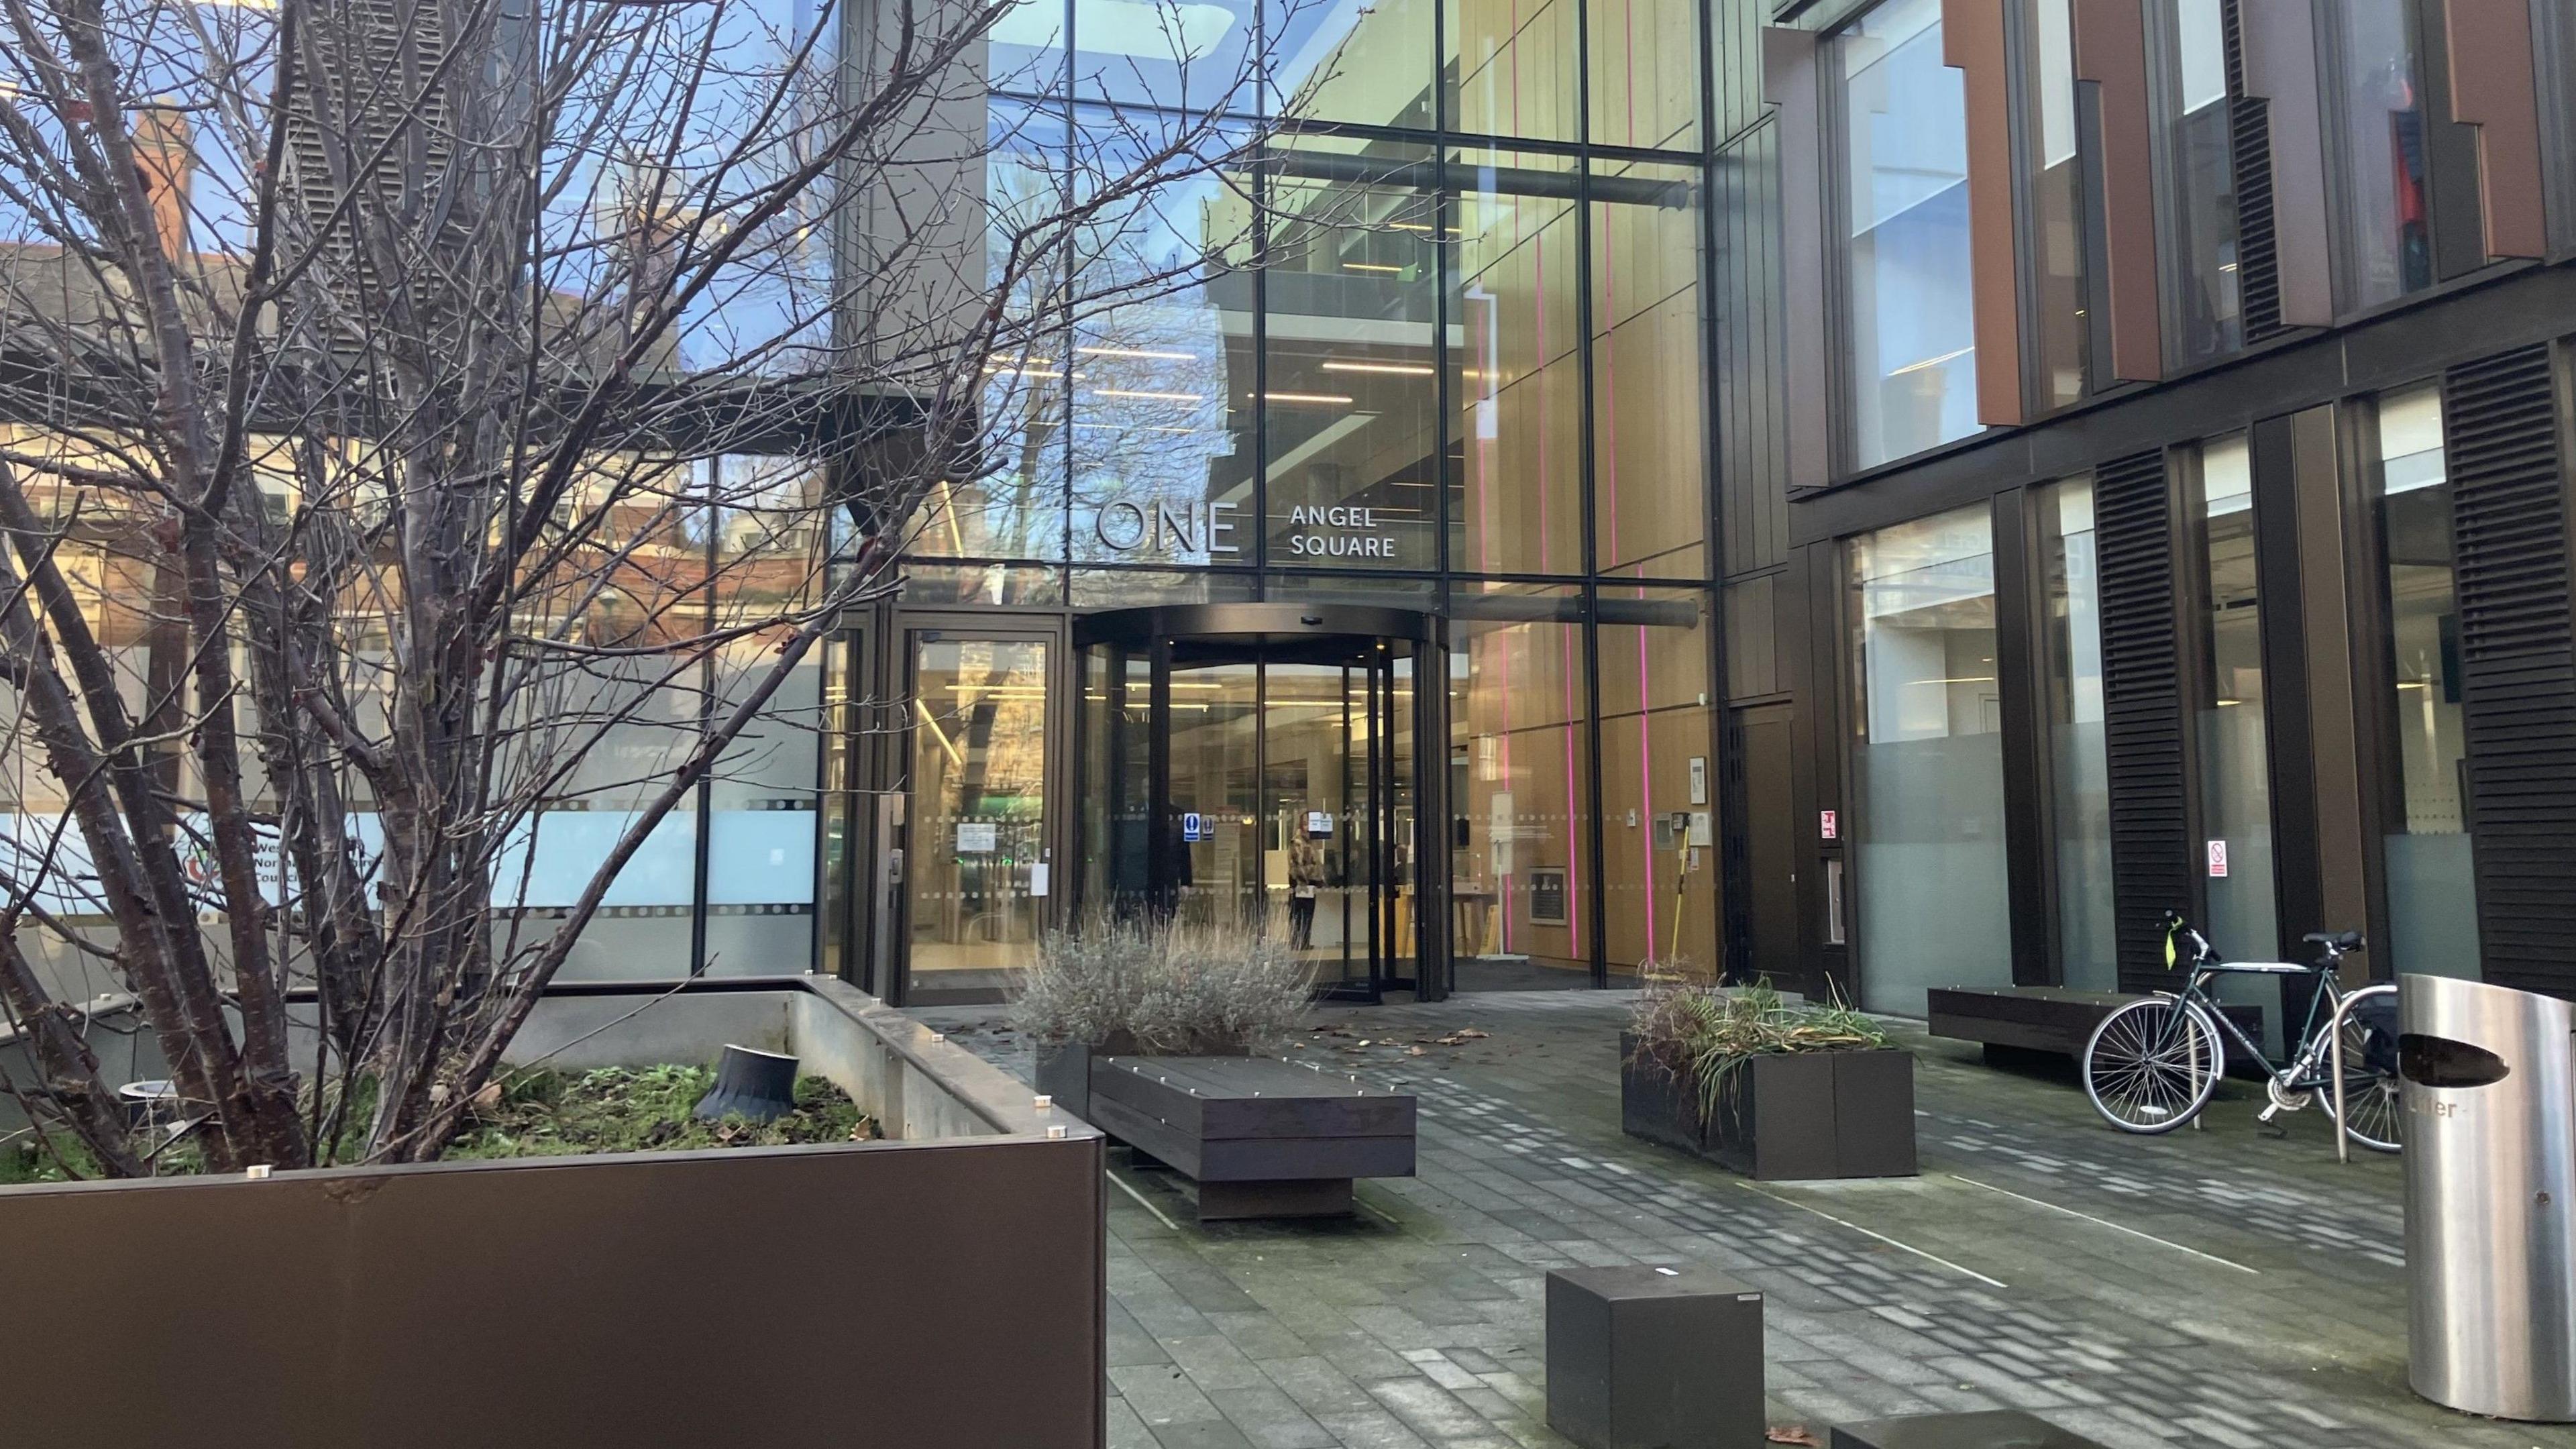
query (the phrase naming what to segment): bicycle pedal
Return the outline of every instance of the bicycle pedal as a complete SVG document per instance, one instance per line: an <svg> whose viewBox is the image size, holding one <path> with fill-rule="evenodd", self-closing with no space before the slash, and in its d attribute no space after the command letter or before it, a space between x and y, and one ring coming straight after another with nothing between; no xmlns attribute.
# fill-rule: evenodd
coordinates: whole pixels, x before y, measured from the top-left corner
<svg viewBox="0 0 2576 1449"><path fill-rule="evenodd" d="M2257 1120L2259 1124L2268 1126L2272 1124L2276 1115L2282 1110L2280 1103L2276 1102L2262 1109L2258 1116Z"/></svg>

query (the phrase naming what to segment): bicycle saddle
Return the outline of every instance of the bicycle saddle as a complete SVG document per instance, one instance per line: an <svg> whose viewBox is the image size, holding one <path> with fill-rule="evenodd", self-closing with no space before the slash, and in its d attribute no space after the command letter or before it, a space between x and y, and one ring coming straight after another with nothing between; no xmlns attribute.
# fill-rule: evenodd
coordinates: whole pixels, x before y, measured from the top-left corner
<svg viewBox="0 0 2576 1449"><path fill-rule="evenodd" d="M2358 951L2364 948L2364 938L2359 931L2334 932L2310 932L2302 937L2304 943L2321 946L2330 946L2340 952Z"/></svg>

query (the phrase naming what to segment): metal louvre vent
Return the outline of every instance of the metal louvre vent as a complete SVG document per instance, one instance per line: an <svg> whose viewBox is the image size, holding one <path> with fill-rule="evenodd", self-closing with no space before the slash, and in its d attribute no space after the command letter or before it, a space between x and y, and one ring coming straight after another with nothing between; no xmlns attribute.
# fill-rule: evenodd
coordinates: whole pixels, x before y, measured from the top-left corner
<svg viewBox="0 0 2576 1449"><path fill-rule="evenodd" d="M2545 344L2450 368L2443 385L2448 472L2454 488L2463 712L2467 745L2469 805L2485 979L2498 985L2563 994L2576 993L2576 890L2569 887L2576 858L2576 637L2571 637L2568 508L2557 430L2552 358Z"/></svg>
<svg viewBox="0 0 2576 1449"><path fill-rule="evenodd" d="M331 23L308 24L302 62L320 81L296 88L288 103L287 183L295 203L326 248L346 258L358 232L381 218L407 217L434 194L449 164L454 126L442 73L446 26L438 0L356 0L331 10ZM363 173L372 204L342 208L341 201Z"/></svg>
<svg viewBox="0 0 2576 1449"><path fill-rule="evenodd" d="M2245 95L2239 0L2227 0L2222 6L2222 29L2226 69L2237 226L2239 307L2246 342L2258 341L2282 331L2281 306L2270 152L2269 102Z"/></svg>
<svg viewBox="0 0 2576 1449"><path fill-rule="evenodd" d="M2181 663L2173 599L2176 581L2170 495L2163 453L2152 450L2111 461L2096 469L2094 491L2112 864L2119 977L2124 990L2154 986L2163 976L2161 917L2166 910L2188 910L2192 888Z"/></svg>

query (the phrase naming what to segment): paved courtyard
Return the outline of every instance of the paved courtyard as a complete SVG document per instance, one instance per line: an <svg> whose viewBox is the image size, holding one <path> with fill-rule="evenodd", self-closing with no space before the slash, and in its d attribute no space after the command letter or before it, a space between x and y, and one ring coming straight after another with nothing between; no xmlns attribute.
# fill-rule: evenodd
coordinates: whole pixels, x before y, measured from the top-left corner
<svg viewBox="0 0 2576 1449"><path fill-rule="evenodd" d="M1571 1265L1707 1263L1765 1290L1770 1421L1779 1442L1821 1442L1833 1421L1955 1409L2023 1407L2117 1449L2223 1445L2223 1449L2562 1449L2576 1433L2474 1420L2425 1405L2406 1389L2400 1166L2391 1158L2336 1162L2330 1131L2313 1109L2290 1118L2283 1136L2256 1124L2259 1090L2229 1082L2201 1130L2142 1140L2102 1126L2070 1077L1988 1068L1971 1046L1900 1032L1918 1055L1919 1179L1761 1185L1619 1132L1616 1036L1630 997L1590 992L1472 995L1433 1005L1322 1009L1298 1052L1419 1096L1419 1176L1362 1183L1360 1215L1342 1224L1196 1226L1173 1187L1113 1155L1110 1287L1111 1443L1121 1449L1493 1449L1567 1443L1544 1428L1542 1303L1546 1270ZM1026 1074L1028 1052L991 1007L921 1011L957 1039ZM1430 1041L1464 1026L1488 1033L1452 1047Z"/></svg>

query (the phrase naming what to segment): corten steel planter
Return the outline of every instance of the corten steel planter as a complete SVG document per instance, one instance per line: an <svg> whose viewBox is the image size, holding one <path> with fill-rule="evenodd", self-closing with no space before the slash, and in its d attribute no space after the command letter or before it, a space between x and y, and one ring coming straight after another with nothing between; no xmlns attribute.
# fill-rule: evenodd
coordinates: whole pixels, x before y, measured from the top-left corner
<svg viewBox="0 0 2576 1449"><path fill-rule="evenodd" d="M1105 1444L1104 1143L1097 1133L926 1026L827 978L772 978L684 988L586 985L544 1005L515 1050L571 1067L713 1059L726 1041L763 1041L837 1082L898 1141L452 1163L0 1188L0 1242L44 1247L11 1258L10 1301L49 1326L13 1342L12 1370L45 1387L0 1409L0 1442L38 1444L252 1444L281 1449L827 1444L906 1449ZM820 1346L855 1345L838 1367Z"/></svg>
<svg viewBox="0 0 2576 1449"><path fill-rule="evenodd" d="M1713 1118L1703 1117L1697 1081L1636 1057L1636 1038L1621 1034L1622 1128L1631 1135L1694 1153L1760 1180L1780 1181L1916 1175L1918 1168L1914 1128L1913 1057L1900 1050L1766 1054L1753 1057L1734 1073Z"/></svg>

